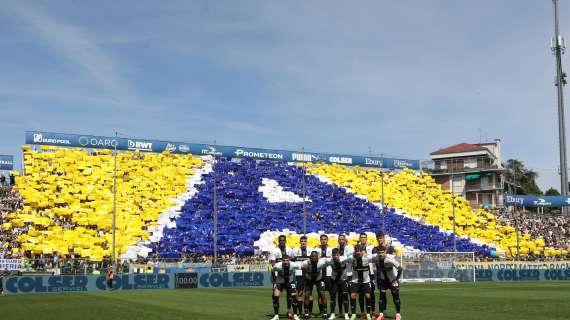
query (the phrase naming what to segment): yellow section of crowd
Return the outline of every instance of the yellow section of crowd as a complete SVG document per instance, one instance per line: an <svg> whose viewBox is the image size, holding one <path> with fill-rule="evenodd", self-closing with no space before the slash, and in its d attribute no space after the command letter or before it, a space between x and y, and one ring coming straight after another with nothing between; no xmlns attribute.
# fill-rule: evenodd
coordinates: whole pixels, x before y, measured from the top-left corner
<svg viewBox="0 0 570 320"><path fill-rule="evenodd" d="M14 253L21 251L35 255L42 254L75 255L94 261L100 261L105 257L111 255L112 239L114 165L114 157L110 150L94 151L90 153L86 150L51 147L41 147L41 152L34 151L24 145L23 150L26 175L17 178L17 190L24 198L24 209L8 215L9 222L1 226L2 232L16 231L28 225L28 231L17 237L22 247L13 249ZM142 153L136 152L118 153L117 160L116 238L116 248L117 256L125 252L129 246L149 238L147 227L155 225L160 213L174 204L171 199L186 191L186 184L188 176L194 173L194 169L203 165L201 159L188 155Z"/></svg>
<svg viewBox="0 0 570 320"><path fill-rule="evenodd" d="M406 169L397 173L384 172L384 194L385 204L390 207L400 209L412 216L421 219L426 223L437 226L446 230L453 230L452 196L450 192L444 192L431 176L414 172ZM456 234L480 240L486 243L494 243L508 255L516 255L517 242L515 228L499 224L494 215L482 209L472 210L467 200L456 196L455 200ZM316 164L307 167L307 172L328 178L339 186L349 188L357 194L365 196L372 202L382 202L382 177L380 171L374 169L354 168L338 165ZM543 239L531 239L529 234L519 234L521 255L527 255L531 253L548 257L553 256L568 255L568 251L546 248Z"/></svg>

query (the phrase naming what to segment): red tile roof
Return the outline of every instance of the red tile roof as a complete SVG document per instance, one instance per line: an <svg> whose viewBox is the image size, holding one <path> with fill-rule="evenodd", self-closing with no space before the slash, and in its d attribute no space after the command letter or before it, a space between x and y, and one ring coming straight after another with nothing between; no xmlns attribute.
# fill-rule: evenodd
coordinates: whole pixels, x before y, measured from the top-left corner
<svg viewBox="0 0 570 320"><path fill-rule="evenodd" d="M438 150L431 153L429 154L432 155L439 155L446 154L461 153L470 152L483 151L488 150L487 148L480 146L482 145L476 144L461 143L459 144L454 145L444 148L442 148Z"/></svg>

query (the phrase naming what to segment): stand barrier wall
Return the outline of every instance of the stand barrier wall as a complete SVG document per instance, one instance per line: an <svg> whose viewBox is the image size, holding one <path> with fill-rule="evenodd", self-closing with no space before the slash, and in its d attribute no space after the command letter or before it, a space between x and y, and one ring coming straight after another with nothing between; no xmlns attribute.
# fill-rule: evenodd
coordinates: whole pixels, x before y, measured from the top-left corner
<svg viewBox="0 0 570 320"><path fill-rule="evenodd" d="M115 275L113 283L113 288L109 287L106 275L32 276L10 276L2 279L3 294L53 293L58 292L87 291L133 290L152 289L217 288L254 287L271 286L271 274L267 272L238 272L216 273L189 273L136 274Z"/></svg>

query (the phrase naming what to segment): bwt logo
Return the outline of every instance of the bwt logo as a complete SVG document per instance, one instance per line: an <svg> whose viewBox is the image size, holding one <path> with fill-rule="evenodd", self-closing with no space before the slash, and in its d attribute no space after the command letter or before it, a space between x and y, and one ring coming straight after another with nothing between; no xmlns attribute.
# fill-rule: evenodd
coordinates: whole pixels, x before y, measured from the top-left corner
<svg viewBox="0 0 570 320"><path fill-rule="evenodd" d="M176 151L176 146L174 144L168 143L165 148L168 151L172 151L170 152Z"/></svg>
<svg viewBox="0 0 570 320"><path fill-rule="evenodd" d="M344 157L332 156L334 157L329 157L329 161L332 163L347 164L352 164L352 158L350 157Z"/></svg>
<svg viewBox="0 0 570 320"><path fill-rule="evenodd" d="M318 157L314 155L306 153L292 153L292 159L293 161L310 162L316 160L318 160Z"/></svg>
<svg viewBox="0 0 570 320"><path fill-rule="evenodd" d="M12 165L13 163L12 161L6 160L0 160L0 164L7 165Z"/></svg>
<svg viewBox="0 0 570 320"><path fill-rule="evenodd" d="M63 144L67 145L71 145L71 141L67 139L44 138L42 133L34 133L33 136L33 141L34 143L43 144L41 143L50 144L59 144L59 145Z"/></svg>
<svg viewBox="0 0 570 320"><path fill-rule="evenodd" d="M152 142L148 142L136 141L128 140L128 148L132 150L137 150L152 151Z"/></svg>

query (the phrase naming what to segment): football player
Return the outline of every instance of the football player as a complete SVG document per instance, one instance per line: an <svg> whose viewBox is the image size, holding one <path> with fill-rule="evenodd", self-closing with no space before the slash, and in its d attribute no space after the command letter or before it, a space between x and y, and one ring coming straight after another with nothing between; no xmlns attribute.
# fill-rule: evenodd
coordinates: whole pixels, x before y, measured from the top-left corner
<svg viewBox="0 0 570 320"><path fill-rule="evenodd" d="M289 255L283 255L280 262L278 262L272 267L273 285L273 295L272 299L274 311L274 316L272 320L279 320L279 304L280 296L283 291L286 291L286 295L288 308L288 312L292 311L289 306L292 305L293 311L293 317L295 320L299 320L297 306L297 298L296 296L297 292L295 284L295 272L300 269L300 264L290 261Z"/></svg>

